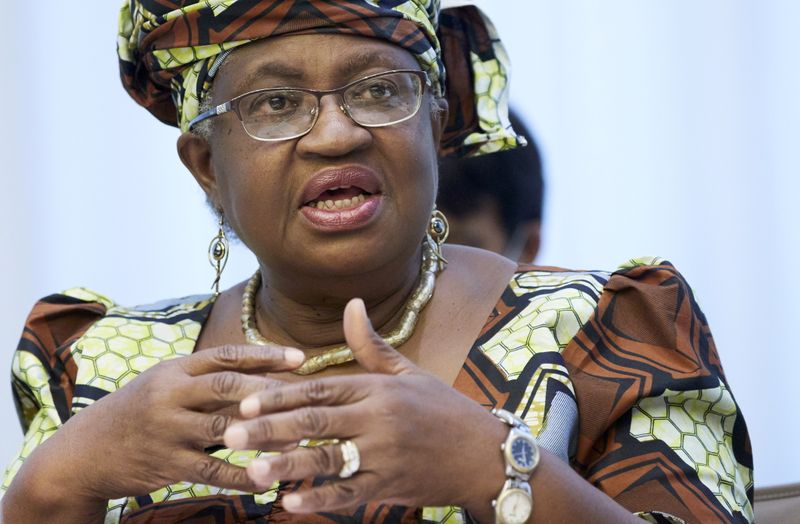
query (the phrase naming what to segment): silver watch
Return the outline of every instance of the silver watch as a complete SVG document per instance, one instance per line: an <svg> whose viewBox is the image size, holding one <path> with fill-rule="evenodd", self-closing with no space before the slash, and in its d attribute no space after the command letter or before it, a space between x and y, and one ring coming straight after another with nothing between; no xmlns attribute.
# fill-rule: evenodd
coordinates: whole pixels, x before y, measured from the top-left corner
<svg viewBox="0 0 800 524"><path fill-rule="evenodd" d="M540 454L536 440L523 420L509 412L501 409L493 409L492 413L510 426L509 434L501 447L506 466L506 480L498 496L492 503L495 509L496 520L497 524L524 524L528 519L532 511L532 493L529 481L531 475L539 463Z"/></svg>

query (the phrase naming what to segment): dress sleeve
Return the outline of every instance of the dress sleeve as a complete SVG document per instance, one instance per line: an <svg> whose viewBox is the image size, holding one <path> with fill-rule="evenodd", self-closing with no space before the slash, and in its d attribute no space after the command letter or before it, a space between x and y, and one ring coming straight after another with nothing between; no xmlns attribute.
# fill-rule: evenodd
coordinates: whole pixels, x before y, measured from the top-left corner
<svg viewBox="0 0 800 524"><path fill-rule="evenodd" d="M727 382L707 322L684 279L671 264L664 262L657 265L632 265L613 274L604 289L594 314L567 346L563 354L574 383L580 416L577 447L573 465L586 479L648 522L725 523L753 523L753 463L747 428Z"/></svg>
<svg viewBox="0 0 800 524"><path fill-rule="evenodd" d="M70 418L77 368L76 358L80 357L73 353L74 342L95 322L104 315L108 304L107 299L85 290L75 289L62 294L50 295L37 302L28 317L12 362L12 391L21 427L25 434L22 447L5 472L0 495L6 490L27 456Z"/></svg>

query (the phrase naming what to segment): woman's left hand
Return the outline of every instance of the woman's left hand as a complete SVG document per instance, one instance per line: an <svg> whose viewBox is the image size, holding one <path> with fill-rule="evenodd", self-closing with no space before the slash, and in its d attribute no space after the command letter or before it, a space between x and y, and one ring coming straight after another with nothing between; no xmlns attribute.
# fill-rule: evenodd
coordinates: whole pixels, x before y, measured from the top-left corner
<svg viewBox="0 0 800 524"><path fill-rule="evenodd" d="M244 399L241 404L242 416L251 420L230 426L225 434L225 444L234 449L282 450L304 439L326 439L353 440L360 453L360 469L350 479L337 479L344 463L340 444L301 448L254 461L246 470L253 480L266 488L276 480L299 480L312 477L334 477L331 481L312 489L287 495L282 501L286 510L297 512L331 511L376 501L415 507L457 505L467 507L478 505L478 514L491 508L490 502L505 481L504 466L499 447L508 432L505 425L479 405L420 368L384 342L371 326L362 301L355 298L345 308L344 321L345 337L357 360L370 374L313 379L272 388Z"/></svg>

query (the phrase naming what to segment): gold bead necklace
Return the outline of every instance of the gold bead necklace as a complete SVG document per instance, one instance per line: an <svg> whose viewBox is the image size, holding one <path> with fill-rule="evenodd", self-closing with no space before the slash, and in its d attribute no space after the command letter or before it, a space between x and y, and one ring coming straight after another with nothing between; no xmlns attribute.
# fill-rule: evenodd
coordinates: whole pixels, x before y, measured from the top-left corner
<svg viewBox="0 0 800 524"><path fill-rule="evenodd" d="M434 291L436 273L444 268L444 260L441 255L441 248L429 235L423 243L423 258L420 270L419 282L404 306L404 310L398 326L382 339L394 348L399 347L411 337L418 321L420 312L428 303ZM248 343L255 345L272 345L258 330L255 320L255 296L261 284L261 273L258 269L249 280L244 291L242 305L242 329ZM313 374L331 366L347 363L354 359L352 349L345 344L328 350L318 355L309 358L297 369L292 372L301 375Z"/></svg>

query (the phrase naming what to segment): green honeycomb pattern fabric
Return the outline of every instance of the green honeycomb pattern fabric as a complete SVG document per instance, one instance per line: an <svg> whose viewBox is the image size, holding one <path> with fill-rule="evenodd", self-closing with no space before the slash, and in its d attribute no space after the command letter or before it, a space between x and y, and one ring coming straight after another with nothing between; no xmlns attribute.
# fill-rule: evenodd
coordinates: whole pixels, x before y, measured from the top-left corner
<svg viewBox="0 0 800 524"><path fill-rule="evenodd" d="M752 471L738 463L731 452L738 410L734 400L724 383L720 382L716 387L692 391L677 391L665 390L661 396L641 400L632 412L631 435L641 442L661 441L671 448L680 459L697 473L699 479L714 495L720 504L732 512L740 512L746 515L750 520L754 519L752 507L746 495L746 488L753 485Z"/></svg>

